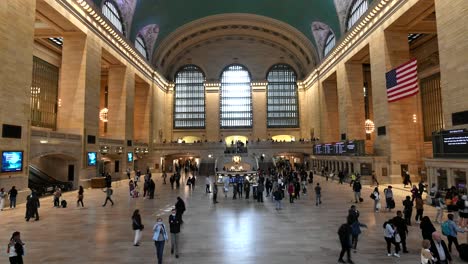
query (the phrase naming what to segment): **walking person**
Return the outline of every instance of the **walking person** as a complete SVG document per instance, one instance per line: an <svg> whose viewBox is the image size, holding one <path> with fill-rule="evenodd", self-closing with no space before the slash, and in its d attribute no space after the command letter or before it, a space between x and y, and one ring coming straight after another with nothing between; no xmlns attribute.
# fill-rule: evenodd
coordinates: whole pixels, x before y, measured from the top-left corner
<svg viewBox="0 0 468 264"><path fill-rule="evenodd" d="M6 195L7 195L4 190L4 188L1 188L0 191L0 211L3 211L5 200Z"/></svg>
<svg viewBox="0 0 468 264"><path fill-rule="evenodd" d="M216 183L213 183L213 202L214 204L218 203L217 199L218 191L218 187Z"/></svg>
<svg viewBox="0 0 468 264"><path fill-rule="evenodd" d="M384 193L386 201L386 209L389 211L391 211L391 209L395 208L395 202L393 196L392 186L388 186L385 190L384 188Z"/></svg>
<svg viewBox="0 0 468 264"><path fill-rule="evenodd" d="M460 254L460 249L457 237L457 233L463 233L466 231L465 230L458 227L454 220L454 215L452 214L447 214L448 220L442 224L442 234L446 236L447 236L448 242L448 249L451 254L452 252L452 244L454 244L456 249Z"/></svg>
<svg viewBox="0 0 468 264"><path fill-rule="evenodd" d="M409 186L413 187L411 180L410 175L408 171L409 170L406 170L404 176L404 180L403 182L404 186L405 189L407 185L411 185Z"/></svg>
<svg viewBox="0 0 468 264"><path fill-rule="evenodd" d="M416 210L416 218L415 216L416 223L420 223L421 218L422 220L424 209L424 203L421 197L421 195L417 194L416 197L415 201L416 205L415 204Z"/></svg>
<svg viewBox="0 0 468 264"><path fill-rule="evenodd" d="M390 220L385 223L384 224L384 237L387 244L387 256L391 256L400 257L399 253L400 249L399 242L396 241L396 235L398 234L396 228L393 223L393 220ZM395 251L392 255L391 250L391 245L393 244L395 248Z"/></svg>
<svg viewBox="0 0 468 264"><path fill-rule="evenodd" d="M273 195L275 202L276 207L274 208L277 210L281 210L282 208L282 201L283 197L281 191L278 189L276 189L273 193Z"/></svg>
<svg viewBox="0 0 468 264"><path fill-rule="evenodd" d="M413 208L413 203L410 196L406 196L406 198L403 202L404 210L403 209L404 215L404 217L407 225L410 226L411 226L411 219Z"/></svg>
<svg viewBox="0 0 468 264"><path fill-rule="evenodd" d="M113 189L112 191L111 187L107 187L105 191L102 191L106 193L106 196L105 203L101 206L105 207L107 203L107 201L110 201L113 207L114 203L112 199L111 198L113 193Z"/></svg>
<svg viewBox="0 0 468 264"><path fill-rule="evenodd" d="M338 234L341 246L341 250L338 262L341 263L346 263L343 259L345 252L347 255L347 262L352 264L353 262L351 259L351 233L352 235L351 223L347 222L347 223L341 225L338 231Z"/></svg>
<svg viewBox="0 0 468 264"><path fill-rule="evenodd" d="M372 171L372 181L371 185L373 185L375 181L377 188L379 185L379 181L378 183L375 171Z"/></svg>
<svg viewBox="0 0 468 264"><path fill-rule="evenodd" d="M10 209L15 208L16 208L16 200L18 192L19 191L17 191L15 186L12 186L12 187L8 192L10 203Z"/></svg>
<svg viewBox="0 0 468 264"><path fill-rule="evenodd" d="M175 175L172 175L170 178L171 189L174 189L175 177Z"/></svg>
<svg viewBox="0 0 468 264"><path fill-rule="evenodd" d="M431 236L431 245L430 250L435 258L437 259L436 264L449 264L452 260L452 258L447 248L446 242L442 240L441 237L440 233L434 231Z"/></svg>
<svg viewBox="0 0 468 264"><path fill-rule="evenodd" d="M406 222L406 220L402 217L403 215L401 211L397 211L397 213L396 217L393 218L393 223L396 228L398 233L400 237L401 242L403 251L403 253L409 253L407 249L406 243L406 239L408 234L408 230Z"/></svg>
<svg viewBox="0 0 468 264"><path fill-rule="evenodd" d="M437 260L433 255L430 250L431 242L428 240L424 240L422 241L421 258L421 264L429 264L436 263Z"/></svg>
<svg viewBox="0 0 468 264"><path fill-rule="evenodd" d="M211 183L210 181L210 177L208 176L206 176L205 181L206 187L205 191L207 192L205 193L211 193L210 188Z"/></svg>
<svg viewBox="0 0 468 264"><path fill-rule="evenodd" d="M172 209L172 213L169 217L169 221L171 240L171 254L175 254L175 258L179 258L179 236L181 224L180 220L176 216L176 209Z"/></svg>
<svg viewBox="0 0 468 264"><path fill-rule="evenodd" d="M355 203L362 202L361 193L362 186L359 180L355 180L353 185L353 189L354 193Z"/></svg>
<svg viewBox="0 0 468 264"><path fill-rule="evenodd" d="M34 191L27 197L26 208L26 221L29 221L30 218L35 217L35 221L39 221L39 216L38 209L40 206L40 202L35 192Z"/></svg>
<svg viewBox="0 0 468 264"><path fill-rule="evenodd" d="M25 245L22 241L20 236L20 232L16 231L12 235L7 247L7 253L9 257L10 264L23 264L24 246Z"/></svg>
<svg viewBox="0 0 468 264"><path fill-rule="evenodd" d="M176 213L177 218L179 219L181 224L185 223L184 222L182 218L183 214L185 211L186 210L185 203L180 197L177 197L177 201L175 205Z"/></svg>
<svg viewBox="0 0 468 264"><path fill-rule="evenodd" d="M352 247L355 254L357 251L357 247L359 235L361 234L361 227L363 227L367 228L367 226L366 225L359 222L359 216L360 214L355 205L352 205L348 212L347 221L351 226L352 234L351 232L352 243Z"/></svg>
<svg viewBox="0 0 468 264"><path fill-rule="evenodd" d="M440 223L442 223L443 213L444 203L441 193L437 191L435 195L434 201L437 213L436 216L435 222Z"/></svg>
<svg viewBox="0 0 468 264"><path fill-rule="evenodd" d="M317 206L322 203L321 198L321 188L319 183L317 183L317 184L314 190L315 190L316 202L316 206Z"/></svg>
<svg viewBox="0 0 468 264"><path fill-rule="evenodd" d="M153 179L149 179L149 184L148 189L149 195L149 199L154 199L155 189L156 185L155 187L155 181L154 183Z"/></svg>
<svg viewBox="0 0 468 264"><path fill-rule="evenodd" d="M424 216L421 221L420 226L421 232L423 239L432 240L432 234L437 231L436 230L434 226L430 220L428 216Z"/></svg>
<svg viewBox="0 0 468 264"><path fill-rule="evenodd" d="M377 186L376 188L375 186L374 190L371 195L370 198L374 200L374 211L378 213L381 207L380 198L380 194Z"/></svg>
<svg viewBox="0 0 468 264"><path fill-rule="evenodd" d="M126 172L128 179L131 179L131 169L128 167L126 170Z"/></svg>
<svg viewBox="0 0 468 264"><path fill-rule="evenodd" d="M248 179L245 179L244 186L245 198L248 199L249 199L250 191L250 183Z"/></svg>
<svg viewBox="0 0 468 264"><path fill-rule="evenodd" d="M167 234L165 224L164 226L163 222L161 217L157 218L157 221L153 228L153 238L152 238L155 243L157 259L158 259L158 264L162 264L163 262L163 257L165 241L169 240L168 239L168 235Z"/></svg>
<svg viewBox="0 0 468 264"><path fill-rule="evenodd" d="M81 202L81 206L84 207L83 199L84 197L84 191L83 186L79 186L79 189L77 199L78 197L77 202L77 208Z"/></svg>
<svg viewBox="0 0 468 264"><path fill-rule="evenodd" d="M58 187L57 186L53 195L54 196L53 201L54 203L54 207L59 208L60 206L61 189Z"/></svg>
<svg viewBox="0 0 468 264"><path fill-rule="evenodd" d="M260 181L257 187L257 202L259 202L263 203L263 197L264 185L263 181Z"/></svg>
<svg viewBox="0 0 468 264"><path fill-rule="evenodd" d="M141 216L139 212L139 209L136 209L133 214L132 217L132 227L135 232L134 241L134 246L139 246L140 244L143 228L144 230L144 226L142 223Z"/></svg>
<svg viewBox="0 0 468 264"><path fill-rule="evenodd" d="M295 196L294 190L294 186L292 182L290 182L288 187L289 201L290 203L294 203L294 194Z"/></svg>
<svg viewBox="0 0 468 264"><path fill-rule="evenodd" d="M166 184L167 175L168 174L164 171L162 175L163 180L163 184Z"/></svg>

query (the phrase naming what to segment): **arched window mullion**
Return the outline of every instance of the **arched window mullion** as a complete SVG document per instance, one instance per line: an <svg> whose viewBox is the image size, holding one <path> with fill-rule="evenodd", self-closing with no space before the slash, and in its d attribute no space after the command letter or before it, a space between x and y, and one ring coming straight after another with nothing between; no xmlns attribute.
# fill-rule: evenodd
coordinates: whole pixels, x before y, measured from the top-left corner
<svg viewBox="0 0 468 264"><path fill-rule="evenodd" d="M270 128L284 128L299 127L298 101L297 80L295 72L289 65L283 64L278 64L273 66L267 75L268 84L267 89L267 126Z"/></svg>
<svg viewBox="0 0 468 264"><path fill-rule="evenodd" d="M110 0L106 0L103 5L102 12L103 14L116 29L121 33L125 35L125 33L123 23L122 16L121 16L117 6L114 2Z"/></svg>
<svg viewBox="0 0 468 264"><path fill-rule="evenodd" d="M328 54L334 47L336 43L335 35L330 30L330 32L326 40L324 48L324 56L328 55Z"/></svg>
<svg viewBox="0 0 468 264"><path fill-rule="evenodd" d="M194 65L186 65L176 73L175 79L174 98L174 110L173 125L175 129L200 129L205 128L205 100L204 85L205 77L201 69Z"/></svg>
<svg viewBox="0 0 468 264"><path fill-rule="evenodd" d="M242 65L235 64L227 67L226 68L221 75L220 104L220 128L248 128L252 127L253 120L252 115L252 97L251 80L249 71Z"/></svg>
<svg viewBox="0 0 468 264"><path fill-rule="evenodd" d="M141 54L146 58L144 59L148 59L148 55L145 41L144 40L140 35L138 35L135 40L135 47L140 53Z"/></svg>
<svg viewBox="0 0 468 264"><path fill-rule="evenodd" d="M368 7L368 1L366 0L355 0L350 10L347 21L347 30L350 30L365 12L367 11Z"/></svg>

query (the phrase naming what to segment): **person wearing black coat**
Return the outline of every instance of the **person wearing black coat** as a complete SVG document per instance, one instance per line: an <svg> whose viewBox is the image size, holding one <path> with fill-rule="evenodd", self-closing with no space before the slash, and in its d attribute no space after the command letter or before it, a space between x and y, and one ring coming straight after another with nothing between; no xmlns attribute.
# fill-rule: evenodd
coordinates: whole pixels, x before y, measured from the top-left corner
<svg viewBox="0 0 468 264"><path fill-rule="evenodd" d="M144 229L144 225L142 223L141 216L138 209L136 209L133 214L132 217L132 229L135 231L134 246L139 246L142 234L142 230Z"/></svg>
<svg viewBox="0 0 468 264"><path fill-rule="evenodd" d="M351 224L349 221L346 223L341 225L338 231L339 238L341 246L341 250L338 262L341 263L346 263L343 259L345 252L347 256L348 263L353 263L351 259L351 244L352 246L351 239L352 230L351 228Z"/></svg>
<svg viewBox="0 0 468 264"><path fill-rule="evenodd" d="M180 221L181 224L183 224L184 220L183 222L182 216L186 209L184 201L179 197L177 197L177 201L175 205L176 212L176 216Z"/></svg>
<svg viewBox="0 0 468 264"><path fill-rule="evenodd" d="M449 264L452 260L452 258L448 250L446 243L441 238L441 237L440 233L436 232L434 232L431 237L431 245L430 250L433 255L437 260L436 260L435 264Z"/></svg>
<svg viewBox="0 0 468 264"><path fill-rule="evenodd" d="M393 223L397 230L399 235L400 235L402 247L403 249L403 253L409 253L407 249L406 243L406 239L408 232L407 224L405 220L402 216L402 212L401 211L397 211L397 216L393 218Z"/></svg>
<svg viewBox="0 0 468 264"><path fill-rule="evenodd" d="M179 245L179 235L181 227L181 222L179 218L177 216L176 209L172 209L172 213L169 217L170 232L171 238L171 254L175 253L175 257L178 258L179 248L178 243Z"/></svg>
<svg viewBox="0 0 468 264"><path fill-rule="evenodd" d="M154 199L155 187L155 182L151 179L149 179L149 184L148 189L149 195L149 199Z"/></svg>
<svg viewBox="0 0 468 264"><path fill-rule="evenodd" d="M426 239L432 241L432 235L436 230L434 226L430 220L428 216L424 216L421 220L420 227L423 239Z"/></svg>
<svg viewBox="0 0 468 264"><path fill-rule="evenodd" d="M413 203L410 196L406 196L406 198L403 202L404 210L403 209L404 215L404 217L407 225L410 226L411 226L411 219L413 208Z"/></svg>
<svg viewBox="0 0 468 264"><path fill-rule="evenodd" d="M35 192L33 192L27 197L26 210L26 221L29 221L30 218L35 216L35 220L37 221L39 220L39 216L38 209L40 206L40 202Z"/></svg>

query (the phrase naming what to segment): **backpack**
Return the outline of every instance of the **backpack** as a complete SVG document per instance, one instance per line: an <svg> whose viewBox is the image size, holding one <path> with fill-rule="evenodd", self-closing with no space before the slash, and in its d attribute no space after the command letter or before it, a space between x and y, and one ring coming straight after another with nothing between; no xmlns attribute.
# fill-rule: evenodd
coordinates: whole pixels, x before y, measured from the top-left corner
<svg viewBox="0 0 468 264"><path fill-rule="evenodd" d="M448 236L450 233L450 228L449 223L450 222L446 221L444 222L443 222L441 226L442 232L442 233L444 236Z"/></svg>
<svg viewBox="0 0 468 264"><path fill-rule="evenodd" d="M465 201L462 199L461 199L457 201L456 206L457 206L459 210L464 210L465 208Z"/></svg>
<svg viewBox="0 0 468 264"><path fill-rule="evenodd" d="M66 208L67 207L67 203L66 200L62 200L61 202L61 206L62 208Z"/></svg>
<svg viewBox="0 0 468 264"><path fill-rule="evenodd" d="M375 197L374 193L371 193L370 198L374 200L376 199L376 195Z"/></svg>

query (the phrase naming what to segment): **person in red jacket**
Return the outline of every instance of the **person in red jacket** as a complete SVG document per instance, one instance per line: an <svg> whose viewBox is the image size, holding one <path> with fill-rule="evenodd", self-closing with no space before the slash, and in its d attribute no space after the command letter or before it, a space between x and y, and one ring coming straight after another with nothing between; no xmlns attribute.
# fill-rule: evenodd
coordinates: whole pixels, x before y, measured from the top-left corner
<svg viewBox="0 0 468 264"><path fill-rule="evenodd" d="M288 191L290 203L294 203L294 184L291 182L290 182L288 187Z"/></svg>

